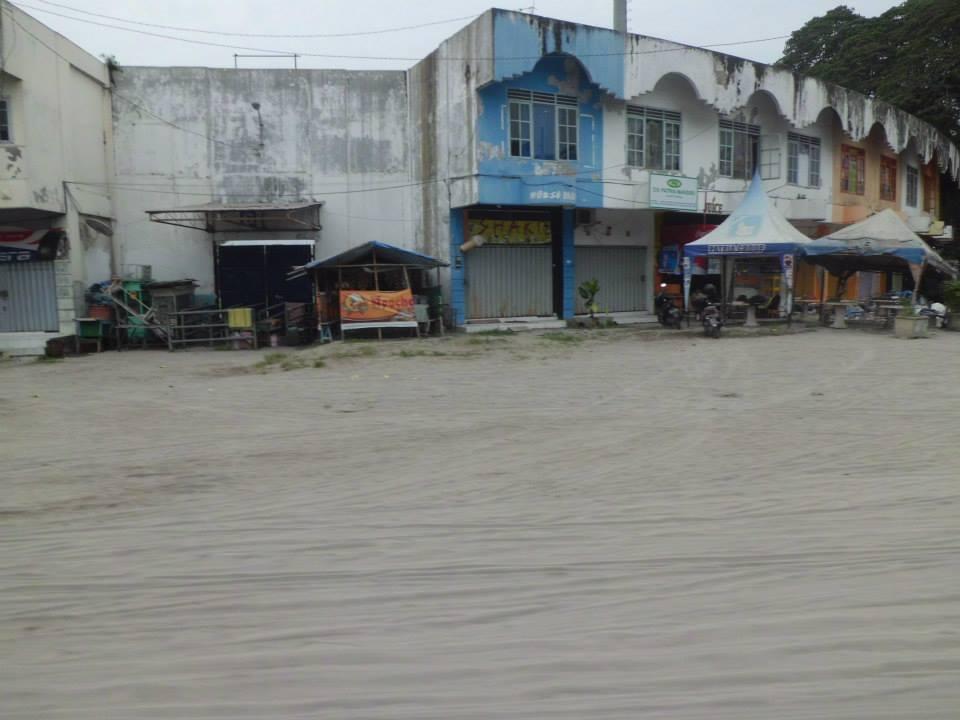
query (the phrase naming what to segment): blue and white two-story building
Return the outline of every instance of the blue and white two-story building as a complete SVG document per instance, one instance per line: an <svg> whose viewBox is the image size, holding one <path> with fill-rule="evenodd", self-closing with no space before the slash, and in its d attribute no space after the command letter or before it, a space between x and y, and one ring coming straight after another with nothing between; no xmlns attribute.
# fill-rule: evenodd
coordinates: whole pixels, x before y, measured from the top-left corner
<svg viewBox="0 0 960 720"><path fill-rule="evenodd" d="M599 306L607 312L639 315L651 309L655 275L672 256L657 252L672 243L682 244L718 222L738 204L755 169L759 169L767 191L787 217L811 233L836 220L849 221L849 199L840 189L850 171L839 150L846 144L876 148L904 167L893 183L907 183L907 168L933 166L955 174L960 167L957 149L930 126L897 109L843 89L768 66L662 40L506 11L491 9L408 72L411 146L423 215L417 246L451 261L450 292L457 326L506 318L566 319L584 310L575 290L584 279L600 280ZM936 206L902 207L920 229L936 219Z"/></svg>

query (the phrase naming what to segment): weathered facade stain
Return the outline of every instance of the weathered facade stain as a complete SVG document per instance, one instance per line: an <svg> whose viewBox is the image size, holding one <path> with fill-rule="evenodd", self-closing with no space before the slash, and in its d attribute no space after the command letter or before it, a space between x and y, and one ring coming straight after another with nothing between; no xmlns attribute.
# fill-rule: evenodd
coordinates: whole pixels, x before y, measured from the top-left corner
<svg viewBox="0 0 960 720"><path fill-rule="evenodd" d="M214 200L237 202L253 199L325 199L323 244L332 251L369 239L384 239L444 258L454 259L460 209L481 203L525 204L536 194L563 188L565 205L645 210L646 176L625 166L625 104L642 104L666 77L683 77L697 103L683 119L709 115L709 122L693 130L710 151L691 158L683 173L698 177L701 187L735 194L734 181L720 177L717 165L716 114L765 124L773 111L793 129L808 128L811 135L842 130L853 138L865 138L878 122L896 152L909 147L956 173L958 152L941 134L908 114L848 90L761 64L663 40L493 9L478 18L406 73L346 71L247 71L182 68L130 68L117 80L119 90L189 131L177 130L115 98L118 178L130 183L143 176L166 178L172 191L166 204L194 204L205 191ZM577 96L580 106L580 157L574 162L509 157L505 114L507 86ZM130 216L156 203L156 196L143 196ZM209 252L206 238L197 241L197 252ZM617 180L618 188L603 187L603 178ZM782 137L787 127L781 123L775 132Z"/></svg>

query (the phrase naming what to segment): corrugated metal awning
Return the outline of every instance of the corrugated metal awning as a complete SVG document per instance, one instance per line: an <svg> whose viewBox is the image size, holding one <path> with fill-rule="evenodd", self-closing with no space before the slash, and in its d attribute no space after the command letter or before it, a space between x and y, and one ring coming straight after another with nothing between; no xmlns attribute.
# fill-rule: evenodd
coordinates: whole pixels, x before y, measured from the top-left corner
<svg viewBox="0 0 960 720"><path fill-rule="evenodd" d="M250 232L320 230L319 211L323 202L310 200L285 203L214 203L146 211L151 221L213 233L218 232Z"/></svg>

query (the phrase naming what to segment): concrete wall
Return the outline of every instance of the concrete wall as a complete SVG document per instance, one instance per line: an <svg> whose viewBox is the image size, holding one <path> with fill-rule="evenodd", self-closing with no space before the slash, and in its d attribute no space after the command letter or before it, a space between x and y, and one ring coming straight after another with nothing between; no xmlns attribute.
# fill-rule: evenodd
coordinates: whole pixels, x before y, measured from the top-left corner
<svg viewBox="0 0 960 720"><path fill-rule="evenodd" d="M109 278L113 261L111 238L97 240L99 249L87 256L88 243L83 234L80 219L82 213L102 219L109 228L114 214L109 188L112 175L112 138L110 120L109 74L106 65L9 3L2 2L2 69L0 73L0 92L8 101L12 135L10 143L0 144L0 224L17 227L58 227L66 229L69 241L69 254L57 262L57 300L63 334L73 333L73 319L82 308L84 287L95 281Z"/></svg>
<svg viewBox="0 0 960 720"><path fill-rule="evenodd" d="M603 94L598 87L590 82L583 66L573 56L547 57L537 63L532 71L509 80L492 83L479 91L479 114L477 122L478 170L480 176L480 202L488 204L575 205L582 207L603 207L603 185L592 181L592 176L600 174L604 161L604 134ZM578 99L578 138L577 157L576 161L511 157L509 145L509 114L508 91L513 89L573 96Z"/></svg>
<svg viewBox="0 0 960 720"><path fill-rule="evenodd" d="M105 216L112 213L105 185L109 180L109 118L108 73L104 64L5 1L1 15L4 59L2 94L8 98L12 113L12 142L1 145L0 180L0 208L25 208L59 214L66 213L64 181L91 183L88 190L78 192L86 203L85 211Z"/></svg>
<svg viewBox="0 0 960 720"><path fill-rule="evenodd" d="M122 262L152 265L154 278L169 279L192 277L200 282L199 292L213 292L213 239L207 233L148 222L144 211L214 203L290 202L315 199L323 202L317 256L328 256L372 239L429 252L418 230L419 214L408 143L408 99L405 73L326 70L224 70L220 69L129 67L118 77L113 104L116 165L115 191L118 199ZM315 238L316 232L283 233L283 237ZM219 239L254 238L251 234L223 234Z"/></svg>
<svg viewBox="0 0 960 720"><path fill-rule="evenodd" d="M653 308L653 298L656 292L654 280L656 276L656 213L651 211L638 211L634 209L597 209L593 215L594 222L590 226L582 225L575 228L575 246L638 246L647 248L646 255L647 266L645 270L647 281L647 291L646 304L647 308Z"/></svg>

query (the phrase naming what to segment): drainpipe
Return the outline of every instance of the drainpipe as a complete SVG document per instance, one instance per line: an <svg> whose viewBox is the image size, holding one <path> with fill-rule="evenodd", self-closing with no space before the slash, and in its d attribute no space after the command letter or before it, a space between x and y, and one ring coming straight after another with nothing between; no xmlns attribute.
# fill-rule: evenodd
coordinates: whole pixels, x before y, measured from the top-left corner
<svg viewBox="0 0 960 720"><path fill-rule="evenodd" d="M617 33L627 34L627 0L614 0L613 7L614 7L613 28Z"/></svg>

